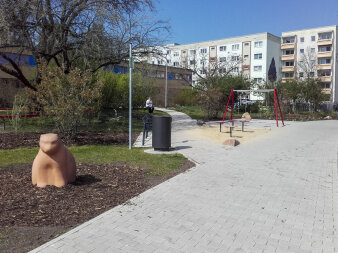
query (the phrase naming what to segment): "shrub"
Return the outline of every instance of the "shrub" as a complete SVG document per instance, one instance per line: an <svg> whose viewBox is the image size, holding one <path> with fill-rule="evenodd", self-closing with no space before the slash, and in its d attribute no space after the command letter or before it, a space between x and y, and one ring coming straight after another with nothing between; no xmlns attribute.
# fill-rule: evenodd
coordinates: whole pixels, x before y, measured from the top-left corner
<svg viewBox="0 0 338 253"><path fill-rule="evenodd" d="M64 68L54 67L55 68L48 67L43 63L39 70L42 80L37 89L38 91L34 93L39 104L52 118L61 135L67 139L70 139L75 137L81 122L85 117L88 111L96 111L99 109L101 96L102 82L94 80L90 71L83 72L78 69L73 69L67 74L65 74Z"/></svg>
<svg viewBox="0 0 338 253"><path fill-rule="evenodd" d="M111 108L116 109L129 107L129 75L123 74L115 74L111 72L104 72L100 74L99 80L102 80L103 84L102 95L102 106L105 108ZM152 96L151 97L155 94L156 90L155 86L151 80L145 77L140 73L133 73L133 107L143 107L148 96Z"/></svg>
<svg viewBox="0 0 338 253"><path fill-rule="evenodd" d="M199 94L197 90L185 88L179 91L175 98L175 104L182 106L190 106L197 105L199 97Z"/></svg>

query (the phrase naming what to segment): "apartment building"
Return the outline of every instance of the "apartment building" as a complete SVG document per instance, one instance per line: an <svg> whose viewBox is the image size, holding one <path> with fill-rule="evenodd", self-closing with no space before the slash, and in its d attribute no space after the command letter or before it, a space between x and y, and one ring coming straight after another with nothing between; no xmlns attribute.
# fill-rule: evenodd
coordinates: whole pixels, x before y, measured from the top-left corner
<svg viewBox="0 0 338 253"><path fill-rule="evenodd" d="M152 64L165 65L185 68L193 70L192 82L193 86L201 78L205 77L209 73L213 71L220 73L242 74L259 83L263 82L267 80L269 67L273 56L276 62L277 76L280 77L279 55L280 49L280 37L267 33L255 34L202 42L187 44L169 44L158 48L161 52L161 56L155 55L149 55L147 62ZM255 96L251 93L249 99L254 100L261 99L262 97Z"/></svg>
<svg viewBox="0 0 338 253"><path fill-rule="evenodd" d="M338 83L338 79L337 72L338 68L337 63L338 59L337 48L337 33L338 29L337 26L328 26L324 27L286 32L282 32L281 45L281 65L282 81L285 81L296 78L318 78L320 82L324 92L327 96L326 101L334 103L337 103L338 97L338 90L336 86Z"/></svg>

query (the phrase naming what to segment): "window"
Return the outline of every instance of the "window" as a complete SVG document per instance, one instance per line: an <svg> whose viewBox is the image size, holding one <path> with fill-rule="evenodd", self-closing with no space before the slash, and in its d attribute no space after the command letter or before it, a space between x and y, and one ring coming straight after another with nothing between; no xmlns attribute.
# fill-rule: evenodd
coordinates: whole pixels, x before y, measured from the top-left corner
<svg viewBox="0 0 338 253"><path fill-rule="evenodd" d="M304 41L304 37L300 37L300 42L303 43Z"/></svg>
<svg viewBox="0 0 338 253"><path fill-rule="evenodd" d="M237 72L235 73L239 72L239 68L238 67L234 67L232 70L232 72Z"/></svg>
<svg viewBox="0 0 338 253"><path fill-rule="evenodd" d="M321 87L324 88L329 89L327 88L331 88L331 83L321 83Z"/></svg>
<svg viewBox="0 0 338 253"><path fill-rule="evenodd" d="M287 38L283 38L283 43L294 43L295 42L295 38L293 37L289 37Z"/></svg>
<svg viewBox="0 0 338 253"><path fill-rule="evenodd" d="M171 60L169 59L167 59L167 63L170 64L171 62Z"/></svg>
<svg viewBox="0 0 338 253"><path fill-rule="evenodd" d="M283 51L283 55L293 55L294 54L294 50L293 49L291 50L285 50Z"/></svg>
<svg viewBox="0 0 338 253"><path fill-rule="evenodd" d="M179 62L175 62L172 64L176 67L180 66L179 65Z"/></svg>
<svg viewBox="0 0 338 253"><path fill-rule="evenodd" d="M249 46L249 43L246 43L243 45L248 46Z"/></svg>
<svg viewBox="0 0 338 253"><path fill-rule="evenodd" d="M320 52L326 52L331 51L331 46L325 46L323 47L319 47L318 50Z"/></svg>
<svg viewBox="0 0 338 253"><path fill-rule="evenodd" d="M158 60L158 65L162 65L163 63L163 61L162 60Z"/></svg>
<svg viewBox="0 0 338 253"><path fill-rule="evenodd" d="M226 62L226 57L220 57L219 60L221 62Z"/></svg>
<svg viewBox="0 0 338 253"><path fill-rule="evenodd" d="M330 64L331 63L331 59L329 58L322 58L324 59L319 59L318 62L318 64Z"/></svg>
<svg viewBox="0 0 338 253"><path fill-rule="evenodd" d="M202 70L200 70L200 74L205 74L206 72L204 69Z"/></svg>
<svg viewBox="0 0 338 253"><path fill-rule="evenodd" d="M195 65L196 61L195 63L195 60L190 60L189 64L191 65Z"/></svg>
<svg viewBox="0 0 338 253"><path fill-rule="evenodd" d="M244 59L247 59L249 56L250 55L244 55Z"/></svg>
<svg viewBox="0 0 338 253"><path fill-rule="evenodd" d="M221 51L226 51L226 46L220 46L219 49Z"/></svg>
<svg viewBox="0 0 338 253"><path fill-rule="evenodd" d="M171 50L167 50L167 55L171 53Z"/></svg>
<svg viewBox="0 0 338 253"><path fill-rule="evenodd" d="M331 76L331 70L324 70L322 71L318 71L317 75L320 76Z"/></svg>
<svg viewBox="0 0 338 253"><path fill-rule="evenodd" d="M201 61L200 59L200 64L203 65L205 64L205 60L203 58Z"/></svg>
<svg viewBox="0 0 338 253"><path fill-rule="evenodd" d="M182 54L186 54L187 52L185 49L183 52L182 50Z"/></svg>
<svg viewBox="0 0 338 253"><path fill-rule="evenodd" d="M247 66L243 67L243 70L249 70L249 68L250 67Z"/></svg>
<svg viewBox="0 0 338 253"><path fill-rule="evenodd" d="M254 78L254 82L257 83L261 83L263 79L261 78Z"/></svg>
<svg viewBox="0 0 338 253"><path fill-rule="evenodd" d="M195 55L196 54L196 50L190 50L190 55Z"/></svg>
<svg viewBox="0 0 338 253"><path fill-rule="evenodd" d="M226 68L219 68L218 72L221 73L226 73Z"/></svg>
<svg viewBox="0 0 338 253"><path fill-rule="evenodd" d="M232 50L239 50L239 44L235 44L233 45L232 46Z"/></svg>
<svg viewBox="0 0 338 253"><path fill-rule="evenodd" d="M315 36L311 36L311 41L315 41L316 36L315 38Z"/></svg>
<svg viewBox="0 0 338 253"><path fill-rule="evenodd" d="M257 48L261 48L263 45L263 41L256 41L258 42L254 42L254 47Z"/></svg>
<svg viewBox="0 0 338 253"><path fill-rule="evenodd" d="M5 53L5 55L16 63L16 64L21 65L29 65L30 63L30 59L29 61L30 56L28 55L23 55L12 53ZM2 57L0 57L0 64L7 64L10 62Z"/></svg>
<svg viewBox="0 0 338 253"><path fill-rule="evenodd" d="M315 53L315 48L311 48L311 53Z"/></svg>
<svg viewBox="0 0 338 253"><path fill-rule="evenodd" d="M303 54L304 54L304 49L300 49L300 53Z"/></svg>
<svg viewBox="0 0 338 253"><path fill-rule="evenodd" d="M310 72L310 77L314 77L314 72Z"/></svg>
<svg viewBox="0 0 338 253"><path fill-rule="evenodd" d="M285 61L284 63L283 61L283 66L294 66L294 61Z"/></svg>
<svg viewBox="0 0 338 253"><path fill-rule="evenodd" d="M179 52L174 52L173 56L179 56Z"/></svg>
<svg viewBox="0 0 338 253"><path fill-rule="evenodd" d="M320 34L319 37L320 40L329 39L333 38L332 37L332 33L323 33L325 34Z"/></svg>
<svg viewBox="0 0 338 253"><path fill-rule="evenodd" d="M231 61L239 61L239 56L232 56L231 59Z"/></svg>
<svg viewBox="0 0 338 253"><path fill-rule="evenodd" d="M286 73L282 73L282 77L286 78L290 78L294 77L294 72L284 72Z"/></svg>
<svg viewBox="0 0 338 253"><path fill-rule="evenodd" d="M254 54L254 59L262 59L262 53L258 53L260 54Z"/></svg>
<svg viewBox="0 0 338 253"><path fill-rule="evenodd" d="M215 50L215 47L211 47L210 50L213 51Z"/></svg>
<svg viewBox="0 0 338 253"><path fill-rule="evenodd" d="M207 53L207 49L205 48L204 48L199 51L203 54Z"/></svg>
<svg viewBox="0 0 338 253"><path fill-rule="evenodd" d="M260 65L258 66L254 66L254 71L261 71L262 70L262 66Z"/></svg>
<svg viewBox="0 0 338 253"><path fill-rule="evenodd" d="M299 74L299 77L303 77L304 75L303 71L302 73L301 71Z"/></svg>

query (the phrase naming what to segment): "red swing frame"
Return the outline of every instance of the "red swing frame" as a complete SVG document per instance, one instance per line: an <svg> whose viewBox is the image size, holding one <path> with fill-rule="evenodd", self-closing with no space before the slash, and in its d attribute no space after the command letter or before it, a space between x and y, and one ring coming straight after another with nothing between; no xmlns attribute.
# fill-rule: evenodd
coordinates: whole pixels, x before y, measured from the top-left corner
<svg viewBox="0 0 338 253"><path fill-rule="evenodd" d="M274 93L274 104L275 108L276 124L278 128L278 115L277 104L279 109L280 117L283 125L284 127L283 115L280 106L277 90L275 87L274 89L268 90L264 90L264 92L268 92L273 91ZM232 122L233 118L233 114L234 100L234 91L241 91L239 90L235 90L232 88L230 93L225 111L223 117L222 122L224 122L227 112L229 106L230 100L232 101L231 106L231 115L230 119ZM251 91L256 91L255 89ZM258 91L259 93L259 90L256 90Z"/></svg>

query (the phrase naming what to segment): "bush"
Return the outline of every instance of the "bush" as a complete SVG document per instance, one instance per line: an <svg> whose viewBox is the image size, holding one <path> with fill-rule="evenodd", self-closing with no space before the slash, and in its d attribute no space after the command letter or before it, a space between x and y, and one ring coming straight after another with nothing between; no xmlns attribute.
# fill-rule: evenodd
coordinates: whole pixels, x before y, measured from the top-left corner
<svg viewBox="0 0 338 253"><path fill-rule="evenodd" d="M81 122L90 111L94 112L99 109L101 96L102 82L94 80L94 79L90 71L83 72L78 69L71 70L68 74L65 74L64 69L57 67L51 68L43 64L39 70L42 81L37 87L38 92L33 92L39 105L52 117L55 125L58 129L60 134L67 139L70 139L75 137Z"/></svg>
<svg viewBox="0 0 338 253"><path fill-rule="evenodd" d="M111 72L104 72L100 74L99 79L103 82L102 97L102 106L105 108L110 108L115 109L124 108L124 109L129 107L129 75L123 74L115 74ZM156 91L156 87L154 85L151 80L145 77L140 73L133 73L133 107L141 107L145 106L145 102L148 97L154 95Z"/></svg>
<svg viewBox="0 0 338 253"><path fill-rule="evenodd" d="M190 106L197 105L199 97L198 91L190 88L191 89L187 89L187 88L179 91L175 98L175 104L182 106Z"/></svg>

